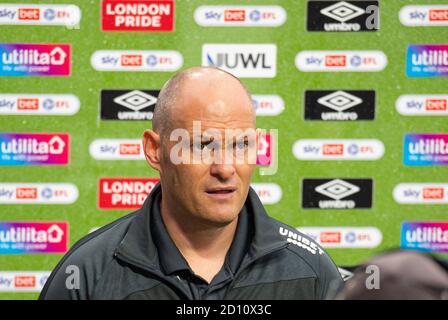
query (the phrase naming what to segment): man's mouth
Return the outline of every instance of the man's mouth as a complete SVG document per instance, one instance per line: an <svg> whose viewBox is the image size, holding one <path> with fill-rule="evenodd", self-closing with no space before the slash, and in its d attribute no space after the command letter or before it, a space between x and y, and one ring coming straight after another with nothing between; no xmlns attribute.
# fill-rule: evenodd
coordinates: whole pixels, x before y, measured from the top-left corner
<svg viewBox="0 0 448 320"><path fill-rule="evenodd" d="M233 187L229 186L230 187L220 187L207 189L206 192L209 195L216 198L226 198L230 197L235 193L236 189L237 188Z"/></svg>

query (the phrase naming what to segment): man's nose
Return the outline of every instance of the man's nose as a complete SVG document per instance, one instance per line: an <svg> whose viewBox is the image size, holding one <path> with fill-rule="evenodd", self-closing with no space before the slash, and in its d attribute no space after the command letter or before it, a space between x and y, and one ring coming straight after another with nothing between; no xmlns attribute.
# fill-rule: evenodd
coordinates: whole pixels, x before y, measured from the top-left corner
<svg viewBox="0 0 448 320"><path fill-rule="evenodd" d="M219 179L220 180L227 180L231 178L235 173L235 168L233 164L217 164L215 163L211 165L210 170L211 175Z"/></svg>

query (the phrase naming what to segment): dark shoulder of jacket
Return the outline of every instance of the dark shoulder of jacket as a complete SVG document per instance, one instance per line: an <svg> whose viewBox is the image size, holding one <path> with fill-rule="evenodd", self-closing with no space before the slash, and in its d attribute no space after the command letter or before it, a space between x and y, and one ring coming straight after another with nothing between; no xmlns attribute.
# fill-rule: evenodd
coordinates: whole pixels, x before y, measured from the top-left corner
<svg viewBox="0 0 448 320"><path fill-rule="evenodd" d="M107 266L114 258L114 252L126 233L133 219L139 212L135 211L102 227L78 240L63 257L52 272L47 281L39 297L40 300L66 300L89 299L94 288L94 284L98 281ZM77 279L70 279L71 274L79 276Z"/></svg>
<svg viewBox="0 0 448 320"><path fill-rule="evenodd" d="M314 272L318 280L318 289L316 299L333 299L343 285L343 281L337 266L329 255L318 243L308 236L302 233L295 228L274 219L272 219L277 232L290 244L286 249L296 254L299 263L306 263Z"/></svg>

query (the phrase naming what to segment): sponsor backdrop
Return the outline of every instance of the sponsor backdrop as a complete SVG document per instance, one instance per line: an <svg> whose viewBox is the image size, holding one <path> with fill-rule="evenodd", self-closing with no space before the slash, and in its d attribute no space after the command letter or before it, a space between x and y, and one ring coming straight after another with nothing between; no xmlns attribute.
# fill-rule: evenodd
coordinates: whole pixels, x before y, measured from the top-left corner
<svg viewBox="0 0 448 320"><path fill-rule="evenodd" d="M197 65L215 65L241 77L253 94L258 126L268 130L262 137L259 147L258 164L253 186L266 206L270 215L298 228L326 247L338 265L354 265L385 249L400 247L428 251L443 255L448 252L448 133L447 129L448 69L448 1L285 1L248 1L47 0L45 5L24 0L1 2L0 8L0 298L34 298L63 254L81 237L139 207L158 180L157 175L144 161L141 145L142 130L151 127L152 114L161 85L178 70Z"/></svg>

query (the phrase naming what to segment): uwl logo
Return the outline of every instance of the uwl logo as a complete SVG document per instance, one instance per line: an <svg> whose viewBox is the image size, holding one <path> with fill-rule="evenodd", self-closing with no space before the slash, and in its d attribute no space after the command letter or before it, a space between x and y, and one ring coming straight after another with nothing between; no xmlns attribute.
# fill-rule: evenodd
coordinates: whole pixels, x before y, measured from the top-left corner
<svg viewBox="0 0 448 320"><path fill-rule="evenodd" d="M250 54L246 55L242 53L232 55L225 53L218 53L215 60L209 55L207 55L208 61L210 65L217 67L225 67L230 69L234 69L240 66L247 68L251 67L252 68L257 68L259 67L263 69L270 69L273 67L267 64L266 54L255 54L257 55Z"/></svg>

